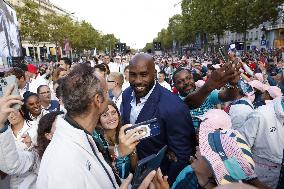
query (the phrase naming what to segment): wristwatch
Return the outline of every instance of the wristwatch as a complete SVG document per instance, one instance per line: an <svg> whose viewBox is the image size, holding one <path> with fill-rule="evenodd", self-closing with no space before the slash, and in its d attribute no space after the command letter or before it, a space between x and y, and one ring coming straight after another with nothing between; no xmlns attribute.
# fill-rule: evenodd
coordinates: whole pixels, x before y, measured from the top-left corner
<svg viewBox="0 0 284 189"><path fill-rule="evenodd" d="M11 122L7 121L4 123L4 127L0 129L0 133L3 133L8 130L10 123Z"/></svg>

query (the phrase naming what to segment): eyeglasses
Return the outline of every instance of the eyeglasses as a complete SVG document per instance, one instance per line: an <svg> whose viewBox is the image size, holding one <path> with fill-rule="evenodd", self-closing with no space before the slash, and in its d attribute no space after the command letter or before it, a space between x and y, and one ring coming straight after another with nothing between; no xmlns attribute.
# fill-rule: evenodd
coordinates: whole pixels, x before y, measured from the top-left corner
<svg viewBox="0 0 284 189"><path fill-rule="evenodd" d="M39 93L40 95L49 94L50 94L50 91L45 91L47 92L43 92Z"/></svg>

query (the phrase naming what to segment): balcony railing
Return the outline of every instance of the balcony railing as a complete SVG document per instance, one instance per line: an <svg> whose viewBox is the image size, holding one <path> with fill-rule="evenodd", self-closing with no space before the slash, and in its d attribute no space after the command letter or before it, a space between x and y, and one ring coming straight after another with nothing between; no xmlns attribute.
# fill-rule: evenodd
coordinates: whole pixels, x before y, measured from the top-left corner
<svg viewBox="0 0 284 189"><path fill-rule="evenodd" d="M267 28L268 31L272 30L283 29L284 29L284 24L275 24L277 25L272 25Z"/></svg>

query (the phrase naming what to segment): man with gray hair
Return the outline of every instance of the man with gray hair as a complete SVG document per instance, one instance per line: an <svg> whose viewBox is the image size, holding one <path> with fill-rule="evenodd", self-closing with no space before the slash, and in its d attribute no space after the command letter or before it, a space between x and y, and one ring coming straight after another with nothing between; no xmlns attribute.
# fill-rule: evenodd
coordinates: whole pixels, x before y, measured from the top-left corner
<svg viewBox="0 0 284 189"><path fill-rule="evenodd" d="M108 93L106 83L104 79L95 75L94 69L84 64L80 64L63 79L62 90L63 103L67 111L66 117L56 119L56 131L51 141L44 154L42 159L37 181L37 189L54 189L69 188L76 189L99 188L105 189L108 188L118 188L119 179L115 176L111 166L104 158L92 135L99 119L102 114L107 109ZM125 135L124 131L129 125L121 127L120 138L121 141L118 145L119 156L126 156L133 152L138 140L144 135L136 135L137 130L133 130Z"/></svg>

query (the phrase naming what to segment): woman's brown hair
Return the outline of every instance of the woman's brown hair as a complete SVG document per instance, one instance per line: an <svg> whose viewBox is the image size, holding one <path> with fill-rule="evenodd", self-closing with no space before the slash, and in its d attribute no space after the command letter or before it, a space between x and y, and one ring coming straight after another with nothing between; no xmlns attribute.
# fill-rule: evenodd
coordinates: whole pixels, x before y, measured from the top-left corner
<svg viewBox="0 0 284 189"><path fill-rule="evenodd" d="M122 121L120 113L118 108L114 102L110 100L108 100L108 105L109 105L113 106L117 113L119 118L118 126L116 127L115 142L118 143L119 141L119 133L120 129L122 126ZM96 129L99 133L104 134L104 130L101 124L100 119L99 119L98 123L98 127ZM107 108L104 113L108 111L108 108Z"/></svg>
<svg viewBox="0 0 284 189"><path fill-rule="evenodd" d="M60 72L65 71L67 71L63 68L59 67L55 69L53 73L52 78L53 82L56 82L59 78Z"/></svg>
<svg viewBox="0 0 284 189"><path fill-rule="evenodd" d="M59 111L55 111L57 112L52 112L45 115L41 118L38 125L38 129L37 134L38 134L37 141L37 151L40 159L41 159L46 149L50 142L51 141L46 138L45 134L50 133L52 128L52 124L53 124L55 120L58 115L63 114L63 112Z"/></svg>

